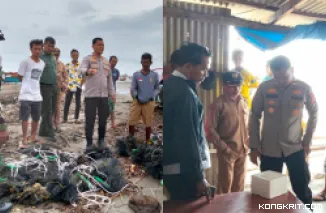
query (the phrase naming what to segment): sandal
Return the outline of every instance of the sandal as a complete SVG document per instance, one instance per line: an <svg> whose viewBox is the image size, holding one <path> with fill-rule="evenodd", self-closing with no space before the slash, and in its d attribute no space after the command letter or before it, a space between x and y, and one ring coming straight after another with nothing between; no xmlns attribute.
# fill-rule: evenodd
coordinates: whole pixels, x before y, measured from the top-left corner
<svg viewBox="0 0 326 213"><path fill-rule="evenodd" d="M40 139L36 139L33 141L31 141L31 136L28 137L28 142L35 144L44 144L44 142L39 140Z"/></svg>
<svg viewBox="0 0 326 213"><path fill-rule="evenodd" d="M30 147L26 144L22 142L24 141L20 141L18 146L18 150L23 149L27 149Z"/></svg>
<svg viewBox="0 0 326 213"><path fill-rule="evenodd" d="M326 195L325 195L321 193L318 194L313 196L312 199L314 201L320 201L318 202L322 201L326 201Z"/></svg>

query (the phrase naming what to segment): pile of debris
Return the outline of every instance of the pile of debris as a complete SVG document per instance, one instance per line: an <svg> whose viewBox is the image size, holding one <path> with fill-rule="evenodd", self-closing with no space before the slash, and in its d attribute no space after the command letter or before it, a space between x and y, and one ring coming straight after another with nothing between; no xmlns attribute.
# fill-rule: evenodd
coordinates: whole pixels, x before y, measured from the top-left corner
<svg viewBox="0 0 326 213"><path fill-rule="evenodd" d="M154 135L152 138L152 144L148 144L141 142L136 141L135 137L123 137L117 138L116 145L116 151L119 156L124 157L131 157L134 164L143 166L148 174L150 174L154 179L163 180L163 145L162 141L160 137Z"/></svg>
<svg viewBox="0 0 326 213"><path fill-rule="evenodd" d="M130 184L125 178L124 170L118 159L114 158L110 149L99 150L96 148L90 150L85 154L79 155L75 153L63 152L52 148L46 145L40 145L24 150L20 151L22 155L19 160L7 158L2 159L0 163L0 200L9 200L16 203L26 205L35 206L49 200L62 202L74 205L82 199L87 201L84 207L87 208L91 206L104 204L109 205L111 202L110 198L115 196L128 188Z"/></svg>

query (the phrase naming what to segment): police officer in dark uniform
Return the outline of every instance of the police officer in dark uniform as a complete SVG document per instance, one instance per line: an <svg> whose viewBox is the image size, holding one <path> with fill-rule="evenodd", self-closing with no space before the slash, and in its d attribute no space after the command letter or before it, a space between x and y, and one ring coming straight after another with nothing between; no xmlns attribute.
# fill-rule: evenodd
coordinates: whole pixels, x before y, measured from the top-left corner
<svg viewBox="0 0 326 213"><path fill-rule="evenodd" d="M250 140L250 147L251 151L250 156L252 162L257 164L257 158L261 157L261 171L271 170L282 173L283 164L286 163L288 170L292 187L296 195L303 203L308 205L312 203L312 194L308 185L310 181L310 174L306 159L310 152L310 148L317 121L318 106L314 95L310 86L304 82L294 78L293 73L293 69L288 58L284 56L278 56L270 61L270 66L274 79L264 82L259 86L252 103L252 108L249 127ZM309 116L307 128L304 133L301 125L304 107L307 109ZM264 115L262 132L260 129L262 113Z"/></svg>

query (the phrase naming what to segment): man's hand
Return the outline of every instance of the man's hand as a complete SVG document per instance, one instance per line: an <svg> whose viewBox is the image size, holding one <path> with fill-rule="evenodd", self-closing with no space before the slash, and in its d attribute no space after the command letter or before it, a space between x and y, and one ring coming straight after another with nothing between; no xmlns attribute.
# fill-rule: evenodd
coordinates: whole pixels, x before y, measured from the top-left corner
<svg viewBox="0 0 326 213"><path fill-rule="evenodd" d="M115 102L116 104L116 95L112 95L110 96L114 104Z"/></svg>
<svg viewBox="0 0 326 213"><path fill-rule="evenodd" d="M256 149L253 149L251 150L249 156L250 154L250 161L254 164L258 166L258 157L260 160L261 155L260 151Z"/></svg>
<svg viewBox="0 0 326 213"><path fill-rule="evenodd" d="M204 179L203 180L199 182L196 186L197 194L198 197L206 196L207 201L209 202L210 200L210 190L209 186L210 186L207 181L208 180Z"/></svg>
<svg viewBox="0 0 326 213"><path fill-rule="evenodd" d="M310 146L309 145L303 145L303 147L305 155L306 160L309 155L311 151L310 148Z"/></svg>
<svg viewBox="0 0 326 213"><path fill-rule="evenodd" d="M96 75L94 74L98 71L95 69L89 69L87 73L90 77L91 76Z"/></svg>

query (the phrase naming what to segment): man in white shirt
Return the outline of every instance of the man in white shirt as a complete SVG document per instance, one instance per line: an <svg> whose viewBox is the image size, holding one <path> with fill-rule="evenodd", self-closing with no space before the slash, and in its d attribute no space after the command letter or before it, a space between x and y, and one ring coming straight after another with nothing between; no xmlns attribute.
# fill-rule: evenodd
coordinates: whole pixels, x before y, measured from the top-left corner
<svg viewBox="0 0 326 213"><path fill-rule="evenodd" d="M21 88L19 96L20 106L20 118L22 121L23 141L19 143L19 148L28 148L28 140L27 133L29 116L31 115L32 119L32 125L31 136L29 141L33 143L37 142L36 136L41 112L41 106L42 98L40 90L40 78L45 67L45 63L40 58L42 51L43 41L38 39L30 41L30 48L32 55L28 58L21 62L18 72L19 77L22 82Z"/></svg>

